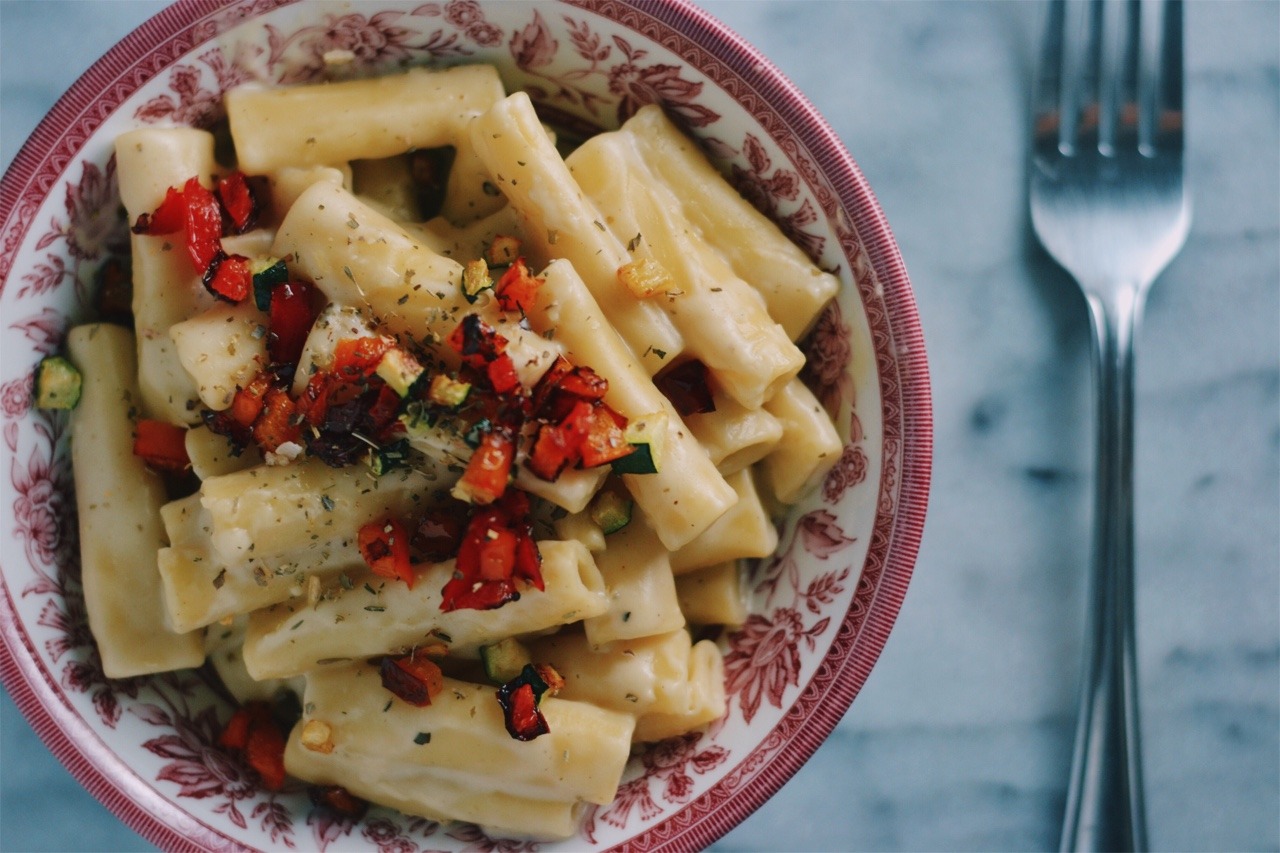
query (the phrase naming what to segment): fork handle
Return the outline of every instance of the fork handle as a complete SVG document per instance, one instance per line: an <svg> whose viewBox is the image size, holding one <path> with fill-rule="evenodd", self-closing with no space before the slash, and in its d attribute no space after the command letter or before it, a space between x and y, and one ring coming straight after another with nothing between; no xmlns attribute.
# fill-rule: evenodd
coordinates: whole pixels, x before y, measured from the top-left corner
<svg viewBox="0 0 1280 853"><path fill-rule="evenodd" d="M1063 851L1141 851L1147 848L1141 765L1134 626L1133 463L1133 342L1146 288L1137 283L1131 287L1106 289L1112 298L1089 297L1093 331L1097 405L1096 484L1093 554L1088 590L1089 607L1079 716L1061 845Z"/></svg>

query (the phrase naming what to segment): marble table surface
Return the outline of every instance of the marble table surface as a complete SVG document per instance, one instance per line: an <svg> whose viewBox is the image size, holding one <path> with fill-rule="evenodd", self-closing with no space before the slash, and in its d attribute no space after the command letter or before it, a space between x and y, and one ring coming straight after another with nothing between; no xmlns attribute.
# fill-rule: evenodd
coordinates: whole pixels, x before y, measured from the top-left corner
<svg viewBox="0 0 1280 853"><path fill-rule="evenodd" d="M914 283L929 352L935 404L934 482L927 526L912 587L878 666L828 742L774 799L711 848L717 850L875 850L1044 849L1056 848L1074 727L1092 481L1089 346L1085 305L1066 276L1042 253L1029 229L1025 190L1026 106L1042 7L1033 2L711 2L709 9L768 55L823 111L863 169L892 223ZM1280 84L1280 3L1223 1L1187 5L1188 161L1196 209L1189 241L1153 290L1138 341L1136 486L1138 644L1151 845L1164 850L1274 850L1280 848ZM103 51L159 7L155 2L0 2L0 163L6 165L55 98ZM138 850L148 845L84 792L40 744L7 695L0 698L0 850Z"/></svg>

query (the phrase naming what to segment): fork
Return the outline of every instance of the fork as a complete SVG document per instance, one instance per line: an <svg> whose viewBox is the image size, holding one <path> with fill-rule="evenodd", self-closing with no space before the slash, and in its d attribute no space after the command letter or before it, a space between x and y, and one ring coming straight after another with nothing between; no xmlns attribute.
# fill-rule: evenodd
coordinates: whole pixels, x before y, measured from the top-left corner
<svg viewBox="0 0 1280 853"><path fill-rule="evenodd" d="M1143 850L1146 846L1134 631L1133 434L1134 339L1148 289L1185 242L1190 220L1190 202L1184 179L1182 0L1051 0L1033 103L1034 120L1029 195L1033 227L1045 249L1077 280L1087 301L1092 326L1096 404L1096 470L1093 549L1088 588L1089 609L1077 731L1061 841L1061 850Z"/></svg>

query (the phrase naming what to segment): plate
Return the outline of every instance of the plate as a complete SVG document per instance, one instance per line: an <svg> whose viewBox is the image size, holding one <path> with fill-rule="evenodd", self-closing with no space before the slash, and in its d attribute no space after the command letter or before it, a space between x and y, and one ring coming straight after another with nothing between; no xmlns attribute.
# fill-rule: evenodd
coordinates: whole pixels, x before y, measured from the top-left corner
<svg viewBox="0 0 1280 853"><path fill-rule="evenodd" d="M161 848L434 849L688 849L704 847L750 814L786 781L818 747L851 704L879 655L907 590L924 522L930 467L932 426L926 356L909 280L888 225L859 169L824 120L768 60L704 12L683 2L376 2L348 4L244 0L223 5L176 3L117 44L63 96L18 155L0 184L0 466L0 679L34 729L83 785L139 833ZM58 351L68 326L85 319L99 266L128 243L118 211L112 140L127 129L156 124L210 125L221 117L220 92L245 81L311 82L323 79L327 51L348 50L361 69L488 62L498 65L508 88L528 91L544 116L574 130L616 127L641 105L657 102L713 156L743 193L844 286L806 339L806 380L836 418L844 443L843 456L819 488L787 517L778 554L751 567L749 620L723 636L729 714L709 729L655 745L632 758L615 802L586 811L579 836L562 843L515 843L490 839L470 825L440 824L376 808L359 822L337 821L314 809L302 791L265 792L247 768L215 744L231 707L204 670L122 681L104 678L88 629L78 575L76 526L65 417L31 408L32 370L42 356Z"/></svg>

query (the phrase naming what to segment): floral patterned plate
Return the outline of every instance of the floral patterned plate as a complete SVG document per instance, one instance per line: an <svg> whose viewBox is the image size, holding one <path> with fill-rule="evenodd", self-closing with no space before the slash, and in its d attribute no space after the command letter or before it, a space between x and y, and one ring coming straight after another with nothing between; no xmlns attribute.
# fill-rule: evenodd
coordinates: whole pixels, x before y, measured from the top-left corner
<svg viewBox="0 0 1280 853"><path fill-rule="evenodd" d="M580 0L576 2L372 1L360 4L238 0L222 5L179 2L125 38L79 80L35 131L0 184L0 459L0 677L39 735L87 788L147 839L164 848L353 849L692 849L709 844L760 805L811 755L849 706L879 655L905 594L921 534L930 472L931 414L925 354L909 282L890 231L861 173L822 118L769 62L708 15L678 0ZM741 191L825 268L842 278L844 289L805 342L810 361L804 377L836 416L846 442L843 456L820 489L788 519L777 556L753 567L750 619L723 638L730 712L709 730L658 744L633 758L615 803L586 812L579 836L561 844L515 843L487 838L473 826L443 825L376 808L358 823L326 818L298 788L268 793L249 768L215 744L231 707L203 670L121 681L104 678L88 629L78 574L76 527L64 418L31 409L32 369L42 356L57 350L68 326L84 318L98 268L128 242L118 211L112 141L123 130L157 122L206 126L220 118L220 93L242 81L303 82L322 78L326 51L350 50L361 69L492 61L511 89L523 88L553 121L581 131L615 126L644 104L659 102L723 164Z"/></svg>

